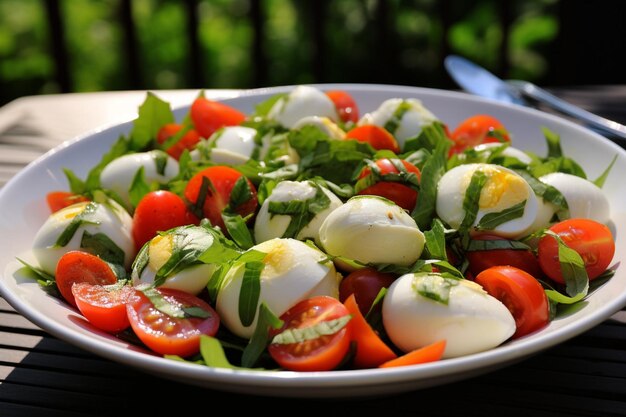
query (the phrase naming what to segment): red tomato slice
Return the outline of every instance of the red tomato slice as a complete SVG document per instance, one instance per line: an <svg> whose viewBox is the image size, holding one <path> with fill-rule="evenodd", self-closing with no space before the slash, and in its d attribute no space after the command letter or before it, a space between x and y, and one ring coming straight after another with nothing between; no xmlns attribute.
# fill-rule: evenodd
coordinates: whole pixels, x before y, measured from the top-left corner
<svg viewBox="0 0 626 417"><path fill-rule="evenodd" d="M110 333L117 333L131 326L127 315L126 304L130 298L134 295L135 291L133 287L126 285L120 286L114 285L103 285L80 282L73 285L71 290L79 310L86 319L97 328Z"/></svg>
<svg viewBox="0 0 626 417"><path fill-rule="evenodd" d="M147 193L139 202L133 214L132 234L137 250L154 237L160 231L165 231L175 227L191 224L199 224L199 219L190 211L182 198L172 192L164 190L160 190Z"/></svg>
<svg viewBox="0 0 626 417"><path fill-rule="evenodd" d="M103 260L97 256L83 251L69 251L60 258L55 271L55 280L58 288L61 294L69 303L75 307L77 306L72 290L72 287L75 283L84 282L104 285L117 283L117 277L108 264Z"/></svg>
<svg viewBox="0 0 626 417"><path fill-rule="evenodd" d="M218 314L208 303L194 295L178 290L157 287L156 291L169 303L182 308L188 308L192 307L199 308L208 314L206 318L194 317L180 318L173 317L157 309L146 295L140 291L136 291L135 296L131 298L127 304L127 312L131 327L139 339L149 348L155 352L164 355L168 354L186 357L198 353L201 335L215 336L219 328L220 322Z"/></svg>
<svg viewBox="0 0 626 417"><path fill-rule="evenodd" d="M406 210L411 211L415 206L418 194L415 189L401 182L384 181L380 181L358 192L361 195L376 195L384 197L394 202L398 205ZM400 172L388 158L383 158L375 161L381 175L392 174L399 174ZM400 160L407 172L416 174L418 181L421 177L421 172L416 166L405 160ZM365 167L359 175L359 180L371 174L371 168Z"/></svg>
<svg viewBox="0 0 626 417"><path fill-rule="evenodd" d="M229 203L232 190L236 182L244 175L235 169L227 166L212 166L201 171L193 176L188 183L184 192L185 197L193 204L198 204L198 200L201 194L202 182L202 178L205 177L211 182L204 202L202 206L202 210L205 217L209 219L213 225L218 226L224 231L226 230L221 215L223 211ZM250 180L246 179L250 188L252 194L249 200L235 208L235 211L243 217L255 212L258 205L256 189Z"/></svg>
<svg viewBox="0 0 626 417"><path fill-rule="evenodd" d="M510 137L502 123L496 118L492 116L483 114L480 114L469 117L460 123L450 136L454 143L450 151L450 155L463 152L465 150L483 143L498 142L510 142Z"/></svg>
<svg viewBox="0 0 626 417"><path fill-rule="evenodd" d="M533 276L518 268L511 266L495 266L485 270L476 276L475 281L483 287L488 293L502 302L509 310L515 319L516 325L516 332L512 337L517 338L538 330L549 323L549 305L547 296L542 286Z"/></svg>
<svg viewBox="0 0 626 417"><path fill-rule="evenodd" d="M326 91L326 95L333 101L340 117L343 122L351 122L356 123L359 119L359 110L355 100L348 92L341 90L329 90L331 91Z"/></svg>
<svg viewBox="0 0 626 417"><path fill-rule="evenodd" d="M190 109L190 116L194 125L195 129L201 137L208 138L217 130L222 127L238 125L246 119L246 115L242 112L224 103L207 99L203 97L199 97L194 100Z"/></svg>
<svg viewBox="0 0 626 417"><path fill-rule="evenodd" d="M369 143L375 150L389 150L397 154L400 150L399 144L392 134L382 127L375 125L361 125L353 128L346 133L346 139L353 139L362 142Z"/></svg>
<svg viewBox="0 0 626 417"><path fill-rule="evenodd" d="M550 227L549 230L559 235L566 245L577 252L583 259L589 280L593 280L603 273L608 267L613 258L615 251L615 243L610 229L605 225L590 219L575 218L562 221ZM562 273L558 255L558 241L550 235L544 235L540 240L538 246L538 257L541 268L551 279L559 283L565 283Z"/></svg>
<svg viewBox="0 0 626 417"><path fill-rule="evenodd" d="M467 251L465 254L469 264L469 271L475 276L484 270L492 266L507 265L514 266L523 270L536 278L540 278L544 275L539 265L538 259L531 250L503 249L493 249L495 250L473 251ZM482 234L471 237L475 240L507 240L504 238L496 235Z"/></svg>
<svg viewBox="0 0 626 417"><path fill-rule="evenodd" d="M46 201L51 212L53 213L66 207L76 203L81 202L90 201L86 196L78 195L68 191L51 191L46 196Z"/></svg>
<svg viewBox="0 0 626 417"><path fill-rule="evenodd" d="M396 277L392 274L380 272L374 268L368 267L352 271L342 279L339 288L339 300L345 303L349 296L354 294L356 303L359 307L361 314L365 316L369 311L375 299L382 288L388 288Z"/></svg>
<svg viewBox="0 0 626 417"><path fill-rule="evenodd" d="M344 302L344 304L352 316L351 323L352 340L356 343L356 353L352 364L357 368L373 368L397 357L393 350L384 342L369 324L361 312L361 306L357 304L355 294L351 294Z"/></svg>
<svg viewBox="0 0 626 417"><path fill-rule="evenodd" d="M190 151L194 149L196 145L200 140L200 136L195 129L190 129L173 145L165 150L169 155L178 160L185 149ZM180 124L172 123L171 124L167 124L160 129L157 135L157 142L162 145L166 140L175 135L184 127Z"/></svg>
<svg viewBox="0 0 626 417"><path fill-rule="evenodd" d="M349 351L351 336L349 323L335 333L294 343L271 343L268 347L268 351L272 358L284 369L298 371L324 371L331 370L338 366ZM273 337L286 330L300 329L312 327L322 322L342 318L350 314L347 308L337 299L327 296L317 296L301 301L292 307L279 318L285 322L280 329L270 331L270 336Z"/></svg>

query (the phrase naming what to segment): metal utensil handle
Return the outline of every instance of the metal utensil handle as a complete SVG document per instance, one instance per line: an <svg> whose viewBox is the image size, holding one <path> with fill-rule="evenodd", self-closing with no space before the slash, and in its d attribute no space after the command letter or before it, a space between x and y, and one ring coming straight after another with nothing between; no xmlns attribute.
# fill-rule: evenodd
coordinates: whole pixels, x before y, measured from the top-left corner
<svg viewBox="0 0 626 417"><path fill-rule="evenodd" d="M528 82L515 80L510 80L509 83L517 88L524 94L533 99L544 103L565 114L569 115L578 119L609 134L610 134L626 140L626 126L611 120L602 117L585 110L557 97L534 84Z"/></svg>

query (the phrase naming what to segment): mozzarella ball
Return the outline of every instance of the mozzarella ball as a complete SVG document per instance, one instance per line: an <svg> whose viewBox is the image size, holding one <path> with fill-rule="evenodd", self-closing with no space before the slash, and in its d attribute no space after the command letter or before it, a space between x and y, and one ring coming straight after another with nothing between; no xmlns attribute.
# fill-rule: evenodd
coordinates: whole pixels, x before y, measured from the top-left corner
<svg viewBox="0 0 626 417"><path fill-rule="evenodd" d="M372 124L387 128L396 139L401 149L403 148L405 143L408 139L417 137L421 132L423 127L431 124L439 120L433 113L424 106L420 100L411 98L407 99L397 98L391 98L383 102L377 109L372 112L364 114L356 125L370 125ZM392 129L390 125L394 125Z"/></svg>
<svg viewBox="0 0 626 417"><path fill-rule="evenodd" d="M138 285L143 283L150 284L154 283L158 271L172 256L175 249L174 234L170 233L155 236L142 251L147 251L148 261L147 265L139 272L133 265L133 271L132 276L134 285ZM199 263L189 266L166 277L160 287L179 290L196 295L200 293L206 286L212 275L216 269L216 265L212 264Z"/></svg>
<svg viewBox="0 0 626 417"><path fill-rule="evenodd" d="M132 228L132 219L128 212L113 200L109 200L105 203L89 202L76 203L51 214L37 232L34 239L32 251L40 266L45 271L54 275L58 261L67 251L82 250L98 255L97 251L88 247L84 240L92 236L101 242L100 234L106 236L117 248L113 247L114 251L121 250L123 254L123 266L128 270L135 256L135 247L131 232ZM79 225L65 245L61 246L57 243L63 232L68 233L70 225L73 221Z"/></svg>
<svg viewBox="0 0 626 417"><path fill-rule="evenodd" d="M539 201L534 192L526 180L514 171L498 165L482 163L475 163L456 166L445 173L438 183L436 203L436 211L438 216L451 227L456 229L460 227L466 214L463 205L467 189L475 172L480 171L486 175L487 179L480 193L478 210L475 220L471 226L475 227L486 214L501 212L525 201L523 215L519 217L501 223L488 231L503 237L514 239L524 236L536 230L537 224L544 222L545 218L551 217L550 208Z"/></svg>
<svg viewBox="0 0 626 417"><path fill-rule="evenodd" d="M346 133L333 121L329 117L312 116L308 116L299 120L293 127L293 129L300 129L305 126L313 126L319 129L322 133L331 138L340 140L345 138Z"/></svg>
<svg viewBox="0 0 626 417"><path fill-rule="evenodd" d="M501 155L510 157L515 158L524 164L528 165L532 162L532 158L522 150L509 146L507 146L501 153ZM502 144L493 142L494 143L485 143L475 146L473 149L479 152L485 150L492 148L496 148L502 146Z"/></svg>
<svg viewBox="0 0 626 417"><path fill-rule="evenodd" d="M257 130L249 127L241 126L227 126L218 130L206 141L198 148L191 151L191 157L193 161L204 160L209 160L215 164L236 165L244 164L251 158L252 158L257 147L255 140L257 134Z"/></svg>
<svg viewBox="0 0 626 417"><path fill-rule="evenodd" d="M301 85L296 87L287 95L278 99L274 104L268 113L268 118L276 121L285 127L290 129L294 127L298 121L308 116L314 116L327 117L333 121L339 121L339 116L333 101L322 91L312 86Z"/></svg>
<svg viewBox="0 0 626 417"><path fill-rule="evenodd" d="M325 295L338 298L340 277L331 261L325 261L327 255L301 241L294 239L275 238L261 243L250 249L266 254L262 261L264 265L260 277L260 293L254 320L249 326L244 326L240 320L239 311L239 297L246 266L242 263L234 265L227 273L217 296L216 309L224 325L237 336L244 338L250 338L255 330L258 317L258 307L263 301L276 316L280 316L299 301L318 295Z"/></svg>
<svg viewBox="0 0 626 417"><path fill-rule="evenodd" d="M319 235L322 246L331 255L344 257L364 263L380 264L385 263L406 266L413 264L420 256L424 248L425 238L412 217L404 210L393 202L380 197L369 195L351 197L346 203L332 211L326 218L320 228Z"/></svg>
<svg viewBox="0 0 626 417"><path fill-rule="evenodd" d="M447 340L443 358L451 358L476 353L496 347L511 337L516 329L515 319L504 304L484 291L480 285L468 280L456 280L432 273L410 273L400 277L391 284L383 300L382 311L384 329L392 342L402 351L408 352L443 339ZM424 295L424 292L434 292L447 298L447 304Z"/></svg>
<svg viewBox="0 0 626 417"><path fill-rule="evenodd" d="M302 227L294 237L299 240L311 238L320 246L319 233L320 227L325 218L335 209L343 204L341 200L329 190L310 181L280 181L264 201L256 217L254 228L254 234L257 242L261 242L278 237L282 237L292 222ZM283 206L291 202L300 205L305 204L307 208L305 212L295 212L291 214L282 214L273 212L271 205L279 203Z"/></svg>
<svg viewBox="0 0 626 417"><path fill-rule="evenodd" d="M177 160L160 150L151 150L153 151L127 154L121 156L115 159L105 166L101 173L100 180L101 186L105 189L112 190L117 193L128 207L131 207L129 192L132 183L139 169L143 167L145 180L148 184L155 183L164 184L173 178L178 174L179 168Z"/></svg>
<svg viewBox="0 0 626 417"><path fill-rule="evenodd" d="M570 217L575 218L588 218L604 224L610 222L610 207L608 199L602 189L587 179L571 174L559 172L555 172L540 177L539 180L544 183L552 186L561 192L568 205Z"/></svg>

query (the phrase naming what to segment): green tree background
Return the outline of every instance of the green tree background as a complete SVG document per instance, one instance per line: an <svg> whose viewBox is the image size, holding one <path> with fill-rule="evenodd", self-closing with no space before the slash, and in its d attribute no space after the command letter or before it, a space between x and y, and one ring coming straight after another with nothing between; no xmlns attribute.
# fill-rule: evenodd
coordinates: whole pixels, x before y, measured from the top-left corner
<svg viewBox="0 0 626 417"><path fill-rule="evenodd" d="M131 4L137 44L138 73L132 74L131 67L123 52L124 33L119 17L120 0L59 0L68 55L68 68L71 92L132 89L227 88L243 88L317 82L375 82L435 87L452 87L441 65L444 53L462 54L495 71L502 71L504 64L508 76L542 82L550 75L549 51L553 48L559 29L557 14L558 0L508 1L509 25L505 32L500 17L502 3L495 0L463 1L447 1L444 15L441 2L433 0L325 0L324 16L314 16L313 2L302 0L265 0L259 2L264 18L262 49L264 63L260 65L254 52L255 29L250 15L254 0L197 0L199 57L190 57L188 32L184 2L171 0L133 0ZM44 0L0 0L0 105L23 95L63 92L56 73ZM192 62L201 68L202 85L194 85Z"/></svg>

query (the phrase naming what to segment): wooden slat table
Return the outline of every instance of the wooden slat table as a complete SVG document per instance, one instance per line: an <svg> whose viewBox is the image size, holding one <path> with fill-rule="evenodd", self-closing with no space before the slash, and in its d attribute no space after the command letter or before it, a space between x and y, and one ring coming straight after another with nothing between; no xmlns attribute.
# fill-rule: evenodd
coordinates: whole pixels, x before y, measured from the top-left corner
<svg viewBox="0 0 626 417"><path fill-rule="evenodd" d="M99 357L61 341L42 330L20 315L0 297L0 416L61 416L65 417L129 415L140 412L144 415L188 414L197 411L202 414L216 413L216 406L230 414L252 413L266 415L270 414L346 416L408 415L413 416L626 416L626 311L622 310L608 320L575 338L514 365L480 376L443 386L378 398L351 400L319 400L263 397L209 390L160 378ZM28 162L54 145L60 139L27 123L28 116L20 116L0 129L0 185L5 182ZM626 123L626 85L553 90L563 97L607 117ZM175 96L184 103L195 92L185 92ZM2 158L8 148L16 157L11 161ZM0 111L0 125L6 113ZM103 124L116 121L113 116ZM125 119L130 116L122 109Z"/></svg>

